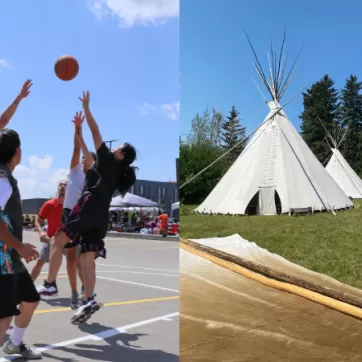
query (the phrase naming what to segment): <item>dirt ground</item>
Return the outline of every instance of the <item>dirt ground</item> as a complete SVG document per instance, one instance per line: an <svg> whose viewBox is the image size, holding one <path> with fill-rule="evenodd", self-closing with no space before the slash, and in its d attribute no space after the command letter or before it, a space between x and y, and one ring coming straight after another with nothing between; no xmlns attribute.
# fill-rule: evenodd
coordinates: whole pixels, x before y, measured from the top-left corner
<svg viewBox="0 0 362 362"><path fill-rule="evenodd" d="M196 362L209 361L236 362L247 361L264 362L303 361L307 362L320 361L336 362L347 361L362 361L362 321L358 320L297 296L270 288L241 276L185 251L180 250L180 278L181 300L180 310L181 314L180 362Z"/></svg>

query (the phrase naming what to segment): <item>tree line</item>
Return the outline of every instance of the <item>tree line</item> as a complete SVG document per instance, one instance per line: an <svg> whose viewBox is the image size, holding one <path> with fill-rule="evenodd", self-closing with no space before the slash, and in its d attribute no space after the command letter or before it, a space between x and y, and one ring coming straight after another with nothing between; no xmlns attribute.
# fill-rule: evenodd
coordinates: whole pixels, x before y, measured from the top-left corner
<svg viewBox="0 0 362 362"><path fill-rule="evenodd" d="M303 93L303 111L299 117L301 121L300 134L321 163L325 166L331 154L330 148L331 142L326 133L326 129L336 141L340 140L344 137L339 149L353 169L362 176L362 97L360 93L362 89L362 84L354 74L350 76L341 90L336 89L334 80L329 75L325 75ZM248 141L244 139L246 135L246 129L242 124L239 113L235 106L233 106L226 116L216 108L206 109L203 113L195 115L191 122L191 130L185 139L180 139L180 181L181 185L213 162L227 151L232 150L222 160L216 163L193 181L180 190L180 201L186 204L197 204L202 202L212 190L244 149Z"/></svg>

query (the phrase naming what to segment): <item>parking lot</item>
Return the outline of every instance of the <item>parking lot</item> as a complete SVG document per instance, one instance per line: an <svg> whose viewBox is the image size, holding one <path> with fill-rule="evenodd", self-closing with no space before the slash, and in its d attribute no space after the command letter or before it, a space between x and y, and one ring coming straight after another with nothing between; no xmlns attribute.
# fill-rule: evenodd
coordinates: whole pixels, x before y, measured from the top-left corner
<svg viewBox="0 0 362 362"><path fill-rule="evenodd" d="M106 239L107 251L107 259L98 258L97 263L97 280L96 291L98 295L97 300L105 306L86 323L75 327L69 322L73 314L69 307L70 288L66 272L66 265L64 261L57 282L60 294L56 297L44 297L35 314L33 320L26 333L24 342L35 346L43 352L43 360L68 362L73 361L149 361L174 362L179 360L179 242L120 238L111 237ZM25 231L24 240L40 247L37 233ZM40 285L46 275L47 264L35 284ZM0 350L0 362L17 359L14 357L5 357Z"/></svg>

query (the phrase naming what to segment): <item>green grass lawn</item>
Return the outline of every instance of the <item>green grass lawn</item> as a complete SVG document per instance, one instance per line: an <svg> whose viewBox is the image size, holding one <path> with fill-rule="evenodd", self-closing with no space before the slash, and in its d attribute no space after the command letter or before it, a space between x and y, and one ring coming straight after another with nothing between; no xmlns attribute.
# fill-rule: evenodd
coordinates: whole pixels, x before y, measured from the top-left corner
<svg viewBox="0 0 362 362"><path fill-rule="evenodd" d="M355 203L356 208L348 211L338 212L336 217L328 213L318 213L314 215L294 217L284 216L220 216L198 215L191 212L196 206L181 206L181 236L185 238L197 238L221 236L227 236L237 233L247 240L256 242L259 246L282 256L291 261L307 268L330 276L344 283L357 287L362 289L362 200Z"/></svg>

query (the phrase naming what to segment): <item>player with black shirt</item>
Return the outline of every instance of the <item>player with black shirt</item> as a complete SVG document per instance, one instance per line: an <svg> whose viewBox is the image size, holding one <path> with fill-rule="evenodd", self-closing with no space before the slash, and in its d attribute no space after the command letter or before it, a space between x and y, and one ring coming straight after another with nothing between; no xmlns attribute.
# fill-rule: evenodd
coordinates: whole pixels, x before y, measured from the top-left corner
<svg viewBox="0 0 362 362"><path fill-rule="evenodd" d="M92 115L89 108L89 102L90 96L89 92L84 92L83 97L78 99L82 101L85 116L92 135L97 155L97 164L94 165L92 156L84 142L81 132L78 137L84 157L93 165L87 172L85 188L78 202L71 212L68 221L61 226L52 243L48 276L44 284L45 289L53 287L61 265L62 255L62 250L69 240L73 243L81 245L81 252L80 261L83 272L84 282L84 298L83 303L78 309L72 319L73 324L83 323L90 318L91 314L99 310L100 306L95 300L93 294L95 286L96 276L94 265L94 259L97 252L104 257L106 253L104 239L107 233L109 218L109 209L113 194L117 189L123 196L136 181L135 169L132 165L136 158L136 151L132 145L125 143L111 151L104 143L97 124Z"/></svg>

